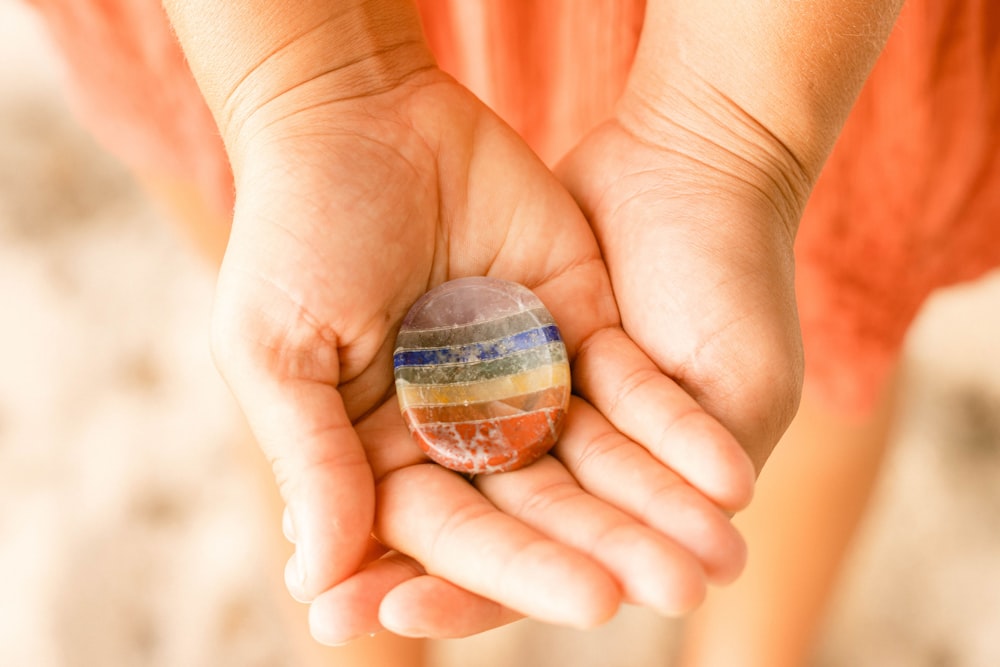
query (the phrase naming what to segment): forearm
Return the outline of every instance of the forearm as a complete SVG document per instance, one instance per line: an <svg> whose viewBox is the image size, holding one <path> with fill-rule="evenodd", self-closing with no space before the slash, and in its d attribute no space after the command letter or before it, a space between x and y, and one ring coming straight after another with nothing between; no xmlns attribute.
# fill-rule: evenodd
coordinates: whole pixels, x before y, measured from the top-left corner
<svg viewBox="0 0 1000 667"><path fill-rule="evenodd" d="M410 0L164 0L164 5L207 102L214 115L228 147L292 109L370 94L399 83L414 71L433 65L433 59L425 44L417 13Z"/></svg>
<svg viewBox="0 0 1000 667"><path fill-rule="evenodd" d="M694 122L701 111L730 127L704 129L741 133L740 121L758 125L761 135L770 135L794 158L807 181L815 179L861 87L882 48L902 4L902 0L733 0L729 1L649 0L644 27L624 106L630 114L641 108ZM720 115L712 111L727 107Z"/></svg>

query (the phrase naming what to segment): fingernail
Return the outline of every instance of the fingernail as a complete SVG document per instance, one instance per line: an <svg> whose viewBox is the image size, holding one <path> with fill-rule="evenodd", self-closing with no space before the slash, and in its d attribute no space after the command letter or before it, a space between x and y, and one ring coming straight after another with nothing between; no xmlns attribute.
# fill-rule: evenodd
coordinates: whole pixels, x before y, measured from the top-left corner
<svg viewBox="0 0 1000 667"><path fill-rule="evenodd" d="M304 558L300 549L297 549L293 555L286 564L284 575L286 587L293 598L298 602L307 603L311 601L304 592L305 578Z"/></svg>
<svg viewBox="0 0 1000 667"><path fill-rule="evenodd" d="M323 635L317 636L315 633L311 636L318 642L324 645L332 647L342 647L364 639L374 639L380 632L370 632L356 635L345 638L338 638L332 639Z"/></svg>
<svg viewBox="0 0 1000 667"><path fill-rule="evenodd" d="M306 579L306 572L304 552L302 549L296 549L294 554L295 564L298 575L298 579L296 583L301 587L304 586Z"/></svg>
<svg viewBox="0 0 1000 667"><path fill-rule="evenodd" d="M335 640L328 639L322 636L317 637L316 635L312 635L314 640L320 644L333 648L338 648L346 646L357 638L352 638L344 640L337 639Z"/></svg>
<svg viewBox="0 0 1000 667"><path fill-rule="evenodd" d="M286 506L283 513L282 520L282 531L284 536L290 543L295 544L296 542L296 536L294 523L291 514L289 506Z"/></svg>
<svg viewBox="0 0 1000 667"><path fill-rule="evenodd" d="M310 633L314 640L323 645L331 647L344 647L356 641L365 636L364 634L345 637L336 636L332 637L327 634L329 630L316 631L311 628Z"/></svg>

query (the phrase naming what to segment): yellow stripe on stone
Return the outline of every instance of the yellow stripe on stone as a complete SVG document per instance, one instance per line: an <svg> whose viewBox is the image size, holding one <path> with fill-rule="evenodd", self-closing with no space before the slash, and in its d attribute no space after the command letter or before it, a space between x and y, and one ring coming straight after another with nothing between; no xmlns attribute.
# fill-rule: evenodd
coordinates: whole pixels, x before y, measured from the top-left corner
<svg viewBox="0 0 1000 667"><path fill-rule="evenodd" d="M524 372L477 382L430 385L411 384L397 379L396 386L400 407L404 411L409 407L451 405L504 399L561 385L570 386L570 369L568 363L560 362L536 368Z"/></svg>

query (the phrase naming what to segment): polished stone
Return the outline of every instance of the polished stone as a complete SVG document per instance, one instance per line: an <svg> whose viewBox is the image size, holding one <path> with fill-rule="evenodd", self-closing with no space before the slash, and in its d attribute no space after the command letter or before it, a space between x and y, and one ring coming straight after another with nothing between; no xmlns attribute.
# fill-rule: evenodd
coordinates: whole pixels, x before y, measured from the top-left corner
<svg viewBox="0 0 1000 667"><path fill-rule="evenodd" d="M413 306L402 323L393 358L397 394L404 420L417 443L435 462L460 472L475 474L515 470L540 458L554 445L562 429L570 396L570 374L566 349L555 321L536 295L517 283L482 276L448 281L424 295Z"/></svg>

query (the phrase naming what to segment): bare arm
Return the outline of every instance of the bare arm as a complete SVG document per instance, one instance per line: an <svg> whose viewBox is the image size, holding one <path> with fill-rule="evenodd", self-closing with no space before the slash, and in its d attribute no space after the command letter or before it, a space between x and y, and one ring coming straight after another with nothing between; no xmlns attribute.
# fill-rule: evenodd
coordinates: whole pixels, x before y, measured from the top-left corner
<svg viewBox="0 0 1000 667"><path fill-rule="evenodd" d="M434 65L422 35L419 18L412 3L405 0L308 0L292 3L282 0L215 1L193 0L164 0L163 4L183 46L193 72L212 111L232 157L238 156L238 142L294 108L372 94L393 86L415 72Z"/></svg>
<svg viewBox="0 0 1000 667"><path fill-rule="evenodd" d="M778 142L801 169L803 178L814 181L843 124L854 100L884 45L904 0L744 0L691 2L687 0L650 0L639 48L623 105L632 114L671 114L697 124L699 113L724 121L737 113ZM734 122L729 127L699 128L709 135L744 134L743 140L754 141L753 131Z"/></svg>

